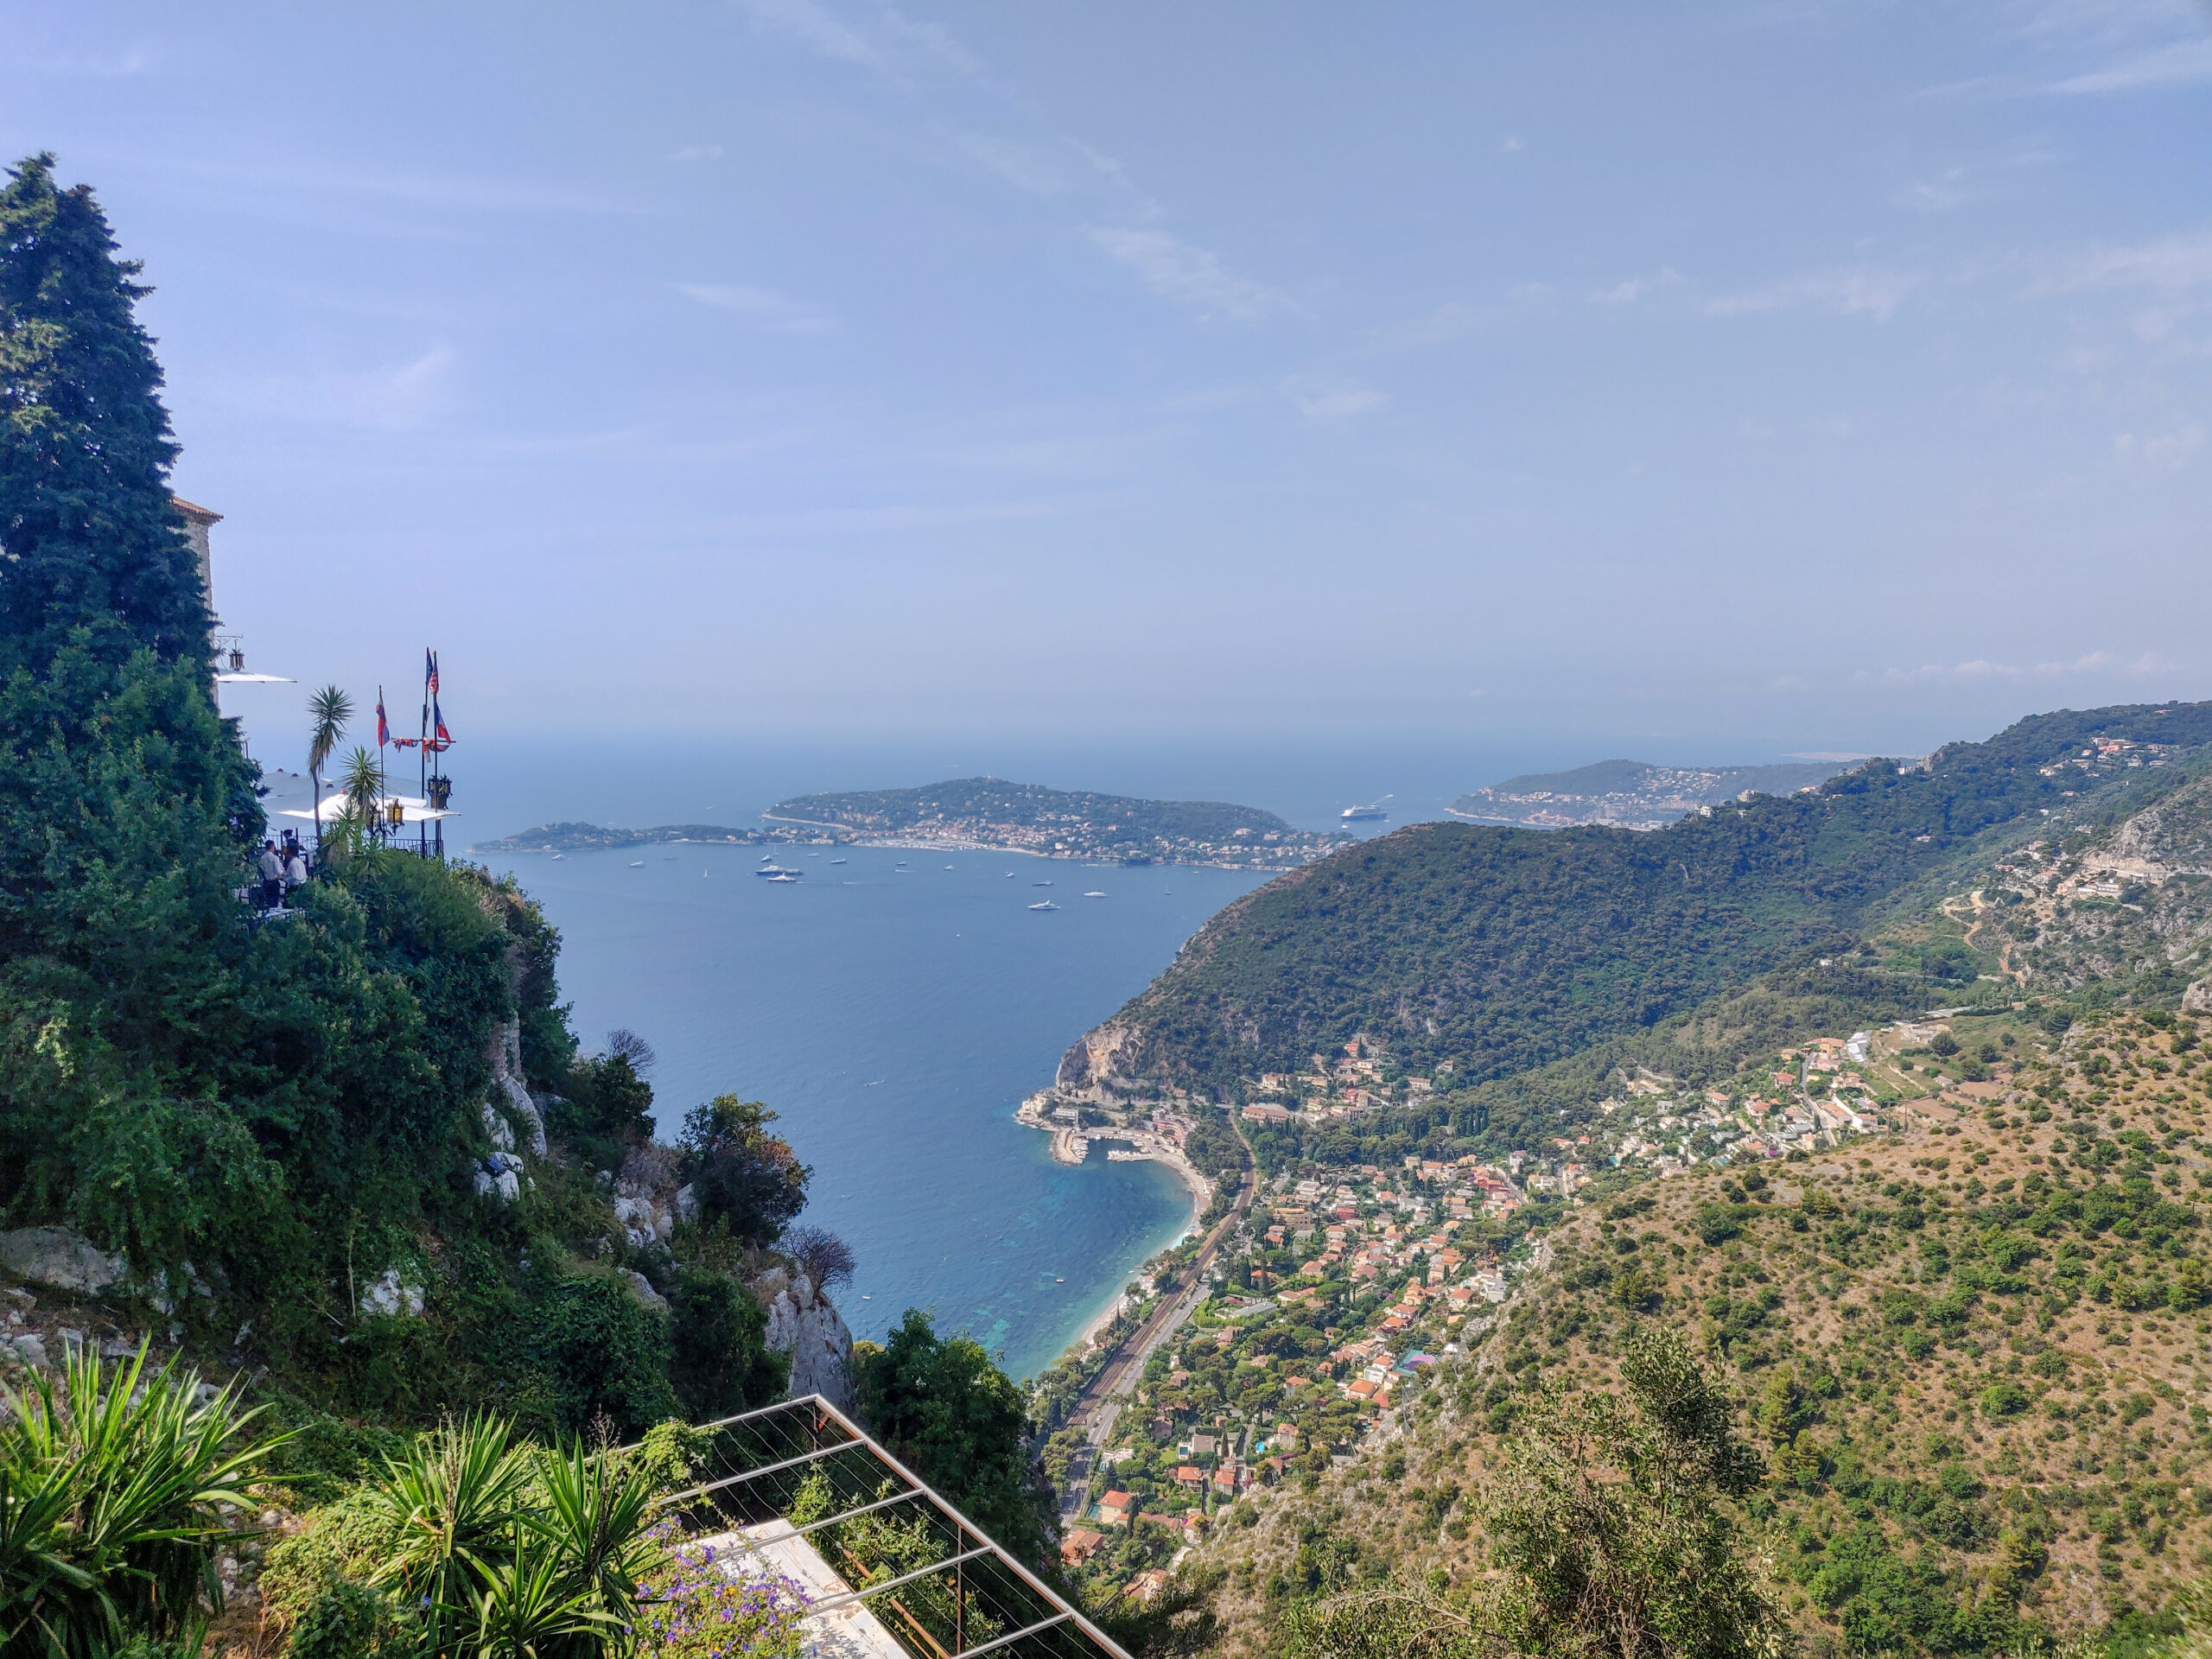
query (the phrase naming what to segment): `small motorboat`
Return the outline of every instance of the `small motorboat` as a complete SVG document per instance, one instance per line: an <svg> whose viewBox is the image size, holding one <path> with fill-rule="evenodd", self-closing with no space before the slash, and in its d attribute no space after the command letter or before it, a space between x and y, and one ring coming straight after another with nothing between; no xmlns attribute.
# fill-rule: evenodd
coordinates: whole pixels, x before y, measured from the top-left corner
<svg viewBox="0 0 2212 1659"><path fill-rule="evenodd" d="M1049 899L1027 906L1028 910L1034 912L1044 912L1057 911L1061 908Z"/></svg>
<svg viewBox="0 0 2212 1659"><path fill-rule="evenodd" d="M631 862L628 868L645 868L645 861L635 861Z"/></svg>

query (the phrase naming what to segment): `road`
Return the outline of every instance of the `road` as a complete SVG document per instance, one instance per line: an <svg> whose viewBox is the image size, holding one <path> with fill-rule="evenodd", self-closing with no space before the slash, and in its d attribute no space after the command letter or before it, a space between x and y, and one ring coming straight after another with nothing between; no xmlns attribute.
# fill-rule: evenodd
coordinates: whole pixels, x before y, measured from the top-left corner
<svg viewBox="0 0 2212 1659"><path fill-rule="evenodd" d="M1190 1284L1173 1299L1165 1299L1141 1325L1121 1343L1080 1397L1068 1421L1083 1428L1090 1446L1103 1445L1152 1354L1166 1337L1180 1327L1207 1294L1206 1274L1221 1245L1250 1207L1257 1192L1258 1173L1246 1141L1247 1166L1230 1210L1206 1236L1192 1262ZM1071 1464L1069 1485L1079 1493L1089 1472L1090 1459L1077 1459L1083 1474ZM1240 1141L1244 1139L1242 1128L1231 1118Z"/></svg>

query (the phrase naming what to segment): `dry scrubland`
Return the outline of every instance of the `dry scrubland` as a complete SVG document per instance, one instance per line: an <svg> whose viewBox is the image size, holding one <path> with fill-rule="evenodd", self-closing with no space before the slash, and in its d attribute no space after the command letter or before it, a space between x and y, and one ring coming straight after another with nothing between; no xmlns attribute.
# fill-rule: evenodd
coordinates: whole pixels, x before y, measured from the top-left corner
<svg viewBox="0 0 2212 1659"><path fill-rule="evenodd" d="M2212 1366L2201 1223L2208 1173L2202 1138L2212 1077L2192 1019L2113 1014L2056 1039L2018 1023L2001 1094L1986 1103L1952 1091L1918 1103L1901 1133L1809 1159L1645 1183L1575 1212L1557 1229L1554 1269L1527 1279L1496 1326L1411 1406L1401 1432L1316 1481L1255 1497L1202 1555L1224 1574L1216 1599L1227 1653L1279 1650L1276 1614L1292 1594L1395 1572L1468 1586L1484 1572L1480 1500L1496 1452L1534 1389L1609 1387L1619 1346L1642 1320L1694 1326L1723 1363L1771 1473L1745 1517L1770 1560L1777 1602L1816 1646L1996 1646L2024 1618L2059 1634L2152 1616L2212 1560L2212 1440L2200 1399Z"/></svg>

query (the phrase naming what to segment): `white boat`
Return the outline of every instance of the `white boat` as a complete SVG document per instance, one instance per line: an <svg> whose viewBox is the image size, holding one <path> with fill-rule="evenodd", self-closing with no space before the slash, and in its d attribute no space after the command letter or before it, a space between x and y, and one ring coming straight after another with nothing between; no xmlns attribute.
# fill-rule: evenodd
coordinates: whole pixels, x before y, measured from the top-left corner
<svg viewBox="0 0 2212 1659"><path fill-rule="evenodd" d="M1033 887L1048 887L1053 885L1052 881L1049 880L1033 882Z"/></svg>
<svg viewBox="0 0 2212 1659"><path fill-rule="evenodd" d="M1049 899L1030 905L1027 907L1033 912L1042 912L1057 911L1061 908Z"/></svg>
<svg viewBox="0 0 2212 1659"><path fill-rule="evenodd" d="M847 859L840 857L830 861L831 865L842 865L845 864L849 861Z"/></svg>
<svg viewBox="0 0 2212 1659"><path fill-rule="evenodd" d="M781 883L793 883L800 879L798 872L779 869L766 876L769 881Z"/></svg>
<svg viewBox="0 0 2212 1659"><path fill-rule="evenodd" d="M1108 895L1103 891L1090 891L1081 895L1086 898L1103 898Z"/></svg>
<svg viewBox="0 0 2212 1659"><path fill-rule="evenodd" d="M635 861L631 862L628 867L632 868L644 868L645 861Z"/></svg>
<svg viewBox="0 0 2212 1659"><path fill-rule="evenodd" d="M1381 802L1363 804L1356 804L1344 810L1340 816L1343 822L1376 821L1387 819L1388 814ZM1386 795L1384 801L1391 798Z"/></svg>

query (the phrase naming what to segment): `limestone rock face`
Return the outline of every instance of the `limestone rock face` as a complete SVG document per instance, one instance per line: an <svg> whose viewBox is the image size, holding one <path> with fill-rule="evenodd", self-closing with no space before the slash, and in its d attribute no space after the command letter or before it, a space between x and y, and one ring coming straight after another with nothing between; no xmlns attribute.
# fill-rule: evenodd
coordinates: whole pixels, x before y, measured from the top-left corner
<svg viewBox="0 0 2212 1659"><path fill-rule="evenodd" d="M789 1393L796 1397L817 1393L841 1408L850 1409L854 1391L851 1367L852 1337L842 1317L804 1274L774 1267L753 1281L751 1287L767 1311L766 1347L790 1357Z"/></svg>
<svg viewBox="0 0 2212 1659"><path fill-rule="evenodd" d="M2184 1010L2193 1013L2212 1013L2212 975L2209 975L2190 984L2184 995L2182 1005Z"/></svg>
<svg viewBox="0 0 2212 1659"><path fill-rule="evenodd" d="M372 1316L417 1318L423 1314L425 1293L421 1286L405 1281L397 1268L390 1268L360 1294L359 1312Z"/></svg>
<svg viewBox="0 0 2212 1659"><path fill-rule="evenodd" d="M668 1311L670 1305L652 1287L643 1274L632 1270L625 1270L618 1275L638 1300L649 1308L662 1312Z"/></svg>
<svg viewBox="0 0 2212 1659"><path fill-rule="evenodd" d="M80 1234L60 1227L37 1227L0 1233L0 1267L36 1285L83 1293L98 1293L122 1280L126 1265L123 1258L103 1252Z"/></svg>
<svg viewBox="0 0 2212 1659"><path fill-rule="evenodd" d="M1058 1069L1055 1080L1058 1086L1077 1090L1097 1088L1110 1078L1122 1074L1122 1060L1133 1058L1138 1033L1121 1021L1108 1021L1087 1033L1066 1052Z"/></svg>
<svg viewBox="0 0 2212 1659"><path fill-rule="evenodd" d="M515 1202L521 1195L521 1160L512 1151L497 1151L480 1162L473 1172L474 1189L478 1197L493 1199L503 1205Z"/></svg>

